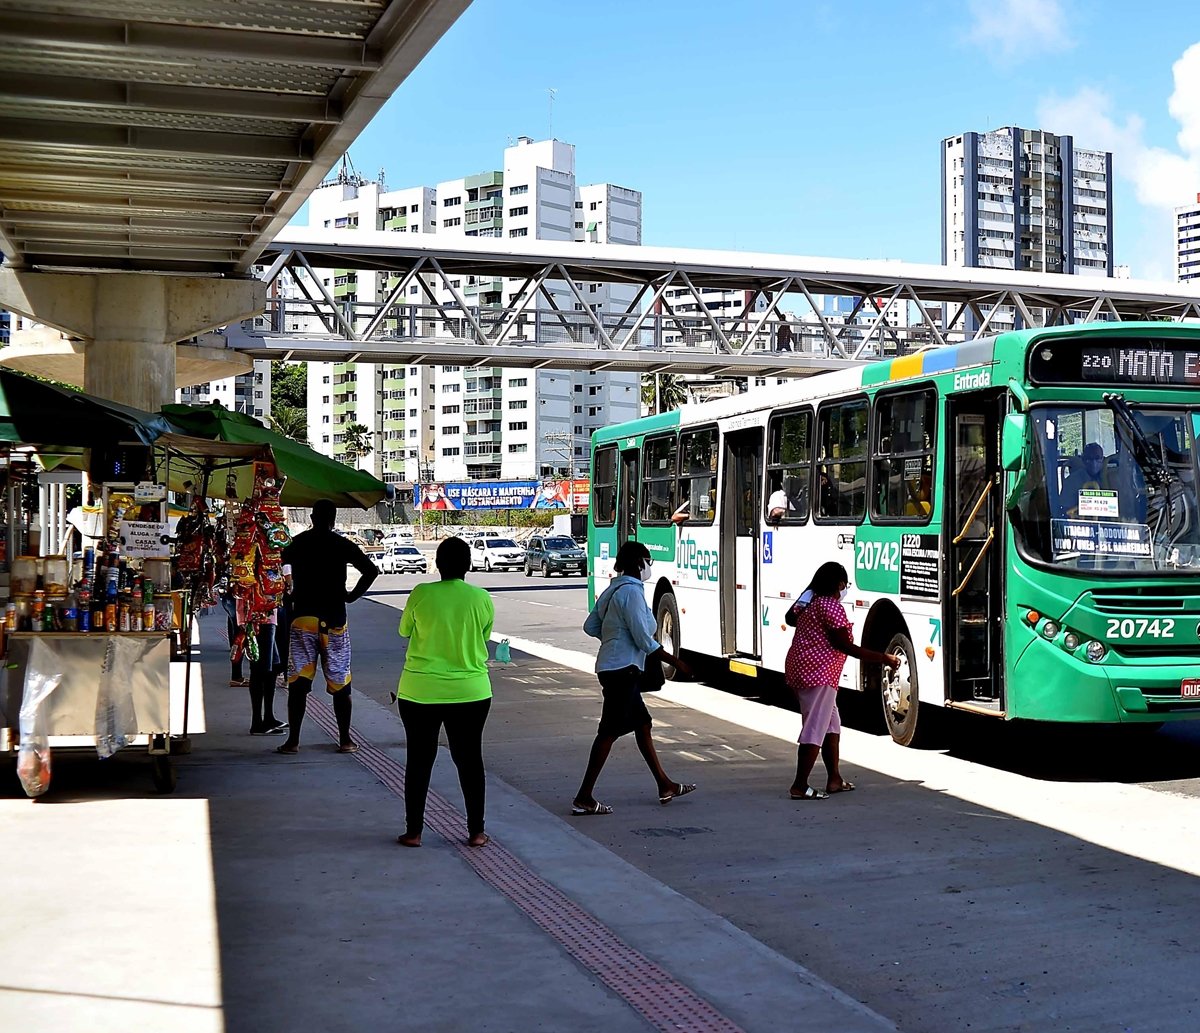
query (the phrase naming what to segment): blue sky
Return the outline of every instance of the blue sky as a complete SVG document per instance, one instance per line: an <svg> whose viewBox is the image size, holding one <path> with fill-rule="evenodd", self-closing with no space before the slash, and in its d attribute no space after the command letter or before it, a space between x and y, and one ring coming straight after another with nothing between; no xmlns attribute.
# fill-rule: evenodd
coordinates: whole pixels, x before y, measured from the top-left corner
<svg viewBox="0 0 1200 1033"><path fill-rule="evenodd" d="M349 150L356 168L371 179L384 167L390 188L424 184L500 166L503 147L520 134L543 140L550 132L549 88L554 88L553 136L575 144L579 182L610 181L643 191L645 244L940 262L939 146L945 136L1014 124L1074 135L1079 145L1114 150L1116 260L1141 278L1174 278L1170 210L1200 193L1200 20L1193 0L840 0L749 0L725 6L682 0L475 0Z"/></svg>

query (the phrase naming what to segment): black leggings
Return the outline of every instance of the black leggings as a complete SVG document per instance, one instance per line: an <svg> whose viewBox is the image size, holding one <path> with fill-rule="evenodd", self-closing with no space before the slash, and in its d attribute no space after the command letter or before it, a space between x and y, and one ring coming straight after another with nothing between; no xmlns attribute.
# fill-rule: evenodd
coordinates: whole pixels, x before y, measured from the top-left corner
<svg viewBox="0 0 1200 1033"><path fill-rule="evenodd" d="M397 701L406 736L407 754L405 785L406 836L421 835L430 779L437 753L439 730L444 723L451 757L457 769L466 811L468 836L484 832L485 777L482 753L482 734L492 701L487 699L463 703L418 703L403 699Z"/></svg>

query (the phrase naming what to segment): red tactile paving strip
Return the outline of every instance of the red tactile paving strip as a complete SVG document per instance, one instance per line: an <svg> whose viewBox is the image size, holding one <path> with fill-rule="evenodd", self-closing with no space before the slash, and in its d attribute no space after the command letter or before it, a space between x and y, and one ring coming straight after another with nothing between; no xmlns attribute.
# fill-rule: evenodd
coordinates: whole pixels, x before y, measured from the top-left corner
<svg viewBox="0 0 1200 1033"><path fill-rule="evenodd" d="M741 1029L671 975L618 938L612 931L538 876L493 838L485 848L471 848L466 845L465 817L444 798L430 790L426 810L426 829L435 831L451 843L484 881L505 895L573 957L636 1010L657 1030L679 1033L742 1033ZM355 734L361 750L353 756L397 795L404 795L405 767ZM308 708L309 715L335 740L338 734L331 707L323 702Z"/></svg>

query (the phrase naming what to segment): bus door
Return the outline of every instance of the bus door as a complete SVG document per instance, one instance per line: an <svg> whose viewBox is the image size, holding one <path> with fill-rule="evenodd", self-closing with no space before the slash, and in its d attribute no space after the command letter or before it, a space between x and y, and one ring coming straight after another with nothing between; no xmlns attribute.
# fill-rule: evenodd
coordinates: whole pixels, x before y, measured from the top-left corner
<svg viewBox="0 0 1200 1033"><path fill-rule="evenodd" d="M627 541L637 537L638 513L638 498L640 481L639 462L639 450L635 448L620 451L620 472L618 492L617 531L617 549Z"/></svg>
<svg viewBox="0 0 1200 1033"><path fill-rule="evenodd" d="M947 483L944 509L947 573L945 640L948 654L947 699L999 711L1003 708L1001 638L1002 634L1003 512L1002 485L999 458L999 438L1004 402L1003 396L990 392L953 397L949 400Z"/></svg>
<svg viewBox="0 0 1200 1033"><path fill-rule="evenodd" d="M757 428L725 435L721 493L719 566L723 652L727 655L735 654L757 658L761 655L760 638L758 555L760 514L762 509L763 429Z"/></svg>

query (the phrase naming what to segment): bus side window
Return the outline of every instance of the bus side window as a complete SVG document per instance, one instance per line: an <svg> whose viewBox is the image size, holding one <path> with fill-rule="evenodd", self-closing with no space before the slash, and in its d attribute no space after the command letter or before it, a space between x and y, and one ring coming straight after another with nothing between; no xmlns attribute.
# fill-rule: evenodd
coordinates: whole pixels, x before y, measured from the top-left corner
<svg viewBox="0 0 1200 1033"><path fill-rule="evenodd" d="M818 507L815 515L828 521L857 523L865 516L866 498L868 404L865 398L858 398L822 407L818 416Z"/></svg>
<svg viewBox="0 0 1200 1033"><path fill-rule="evenodd" d="M617 450L615 446L597 448L595 453L592 486L592 518L595 526L612 526L615 521L616 510Z"/></svg>
<svg viewBox="0 0 1200 1033"><path fill-rule="evenodd" d="M688 505L685 522L711 524L715 518L718 450L716 427L697 430L681 432L679 440L679 481L676 497L687 501Z"/></svg>
<svg viewBox="0 0 1200 1033"><path fill-rule="evenodd" d="M876 395L872 455L872 517L915 523L927 523L932 510L933 443L935 437L934 416L936 395L932 389Z"/></svg>
<svg viewBox="0 0 1200 1033"><path fill-rule="evenodd" d="M811 478L811 410L778 414L770 420L768 441L766 519L769 525L807 521L809 513L809 486Z"/></svg>

